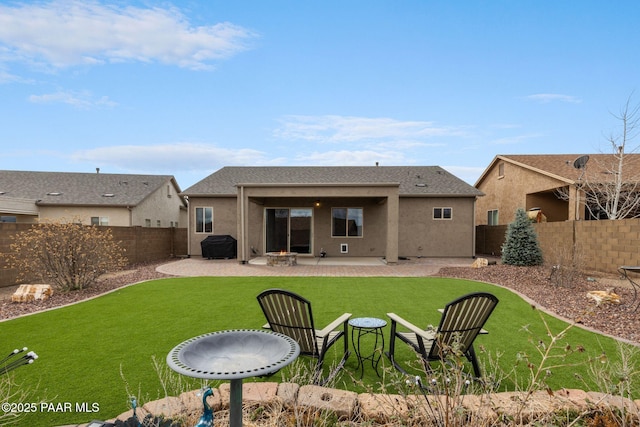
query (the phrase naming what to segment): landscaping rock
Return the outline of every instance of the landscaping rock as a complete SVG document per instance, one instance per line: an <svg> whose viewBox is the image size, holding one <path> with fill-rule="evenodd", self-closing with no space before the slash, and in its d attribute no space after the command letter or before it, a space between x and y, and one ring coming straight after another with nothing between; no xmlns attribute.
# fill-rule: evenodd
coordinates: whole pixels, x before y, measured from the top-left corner
<svg viewBox="0 0 640 427"><path fill-rule="evenodd" d="M314 385L306 385L299 388L297 405L301 407L310 409L314 412L329 411L333 412L340 420L350 420L355 412L357 400L357 393L349 391L327 388Z"/></svg>
<svg viewBox="0 0 640 427"><path fill-rule="evenodd" d="M488 259L484 258L478 258L472 263L471 267L474 268L480 268L485 267L489 265Z"/></svg>
<svg viewBox="0 0 640 427"><path fill-rule="evenodd" d="M554 423L554 417L600 410L614 410L623 409L633 422L638 422L639 408L637 401L602 393L570 389L562 389L555 392L538 391L528 395L524 392L506 392L491 394L454 396L449 398L443 395L417 394L408 396L364 393L359 395L353 392L311 385L301 386L291 383L243 383L243 403L246 409L253 404L255 413L277 417L285 406L291 421L302 419L312 422L327 422L332 425L339 421L346 421L350 425L411 425L431 425L435 422L446 422L446 417L454 414L469 425L495 425L508 420L524 425L535 423ZM137 410L138 420L156 417L178 422L201 415L202 409L201 390L182 393L178 398L168 398L148 403ZM230 384L222 384L207 401L217 413L216 418L223 421L228 415ZM133 414L131 410L120 415L117 420L129 420ZM244 424L248 426L263 424ZM256 407L267 409L262 411Z"/></svg>
<svg viewBox="0 0 640 427"><path fill-rule="evenodd" d="M178 397L185 409L187 415L197 414L201 415L203 410L202 396L203 392L201 389L181 393ZM218 389L212 387L213 394L207 398L207 402L214 411L220 411L223 407L221 394Z"/></svg>
<svg viewBox="0 0 640 427"><path fill-rule="evenodd" d="M588 404L589 396L585 391L577 389L562 389L555 392L555 396L562 401L564 401L568 408L571 405L576 408L580 411L584 411L588 409L590 405ZM570 403L566 403L567 401Z"/></svg>
<svg viewBox="0 0 640 427"><path fill-rule="evenodd" d="M463 396L461 404L470 417L469 424L472 425L479 425L486 424L488 420L490 426L496 423L498 419L498 414L493 410L489 404L490 400L488 395L483 394L481 395L467 395Z"/></svg>
<svg viewBox="0 0 640 427"><path fill-rule="evenodd" d="M275 402L278 387L278 383L268 382L263 383L243 383L242 388L243 402L260 403L268 404ZM230 383L222 383L218 389L221 397L223 409L229 409L230 389Z"/></svg>
<svg viewBox="0 0 640 427"><path fill-rule="evenodd" d="M611 396L613 395L597 392L587 392L587 395L591 402L595 404L600 407L624 410L624 411L629 412L636 416L640 415L639 414L639 409L633 401L627 398L619 396Z"/></svg>
<svg viewBox="0 0 640 427"><path fill-rule="evenodd" d="M12 302L28 302L36 300L45 300L53 295L53 290L51 285L45 284L24 284L19 286L12 296Z"/></svg>
<svg viewBox="0 0 640 427"><path fill-rule="evenodd" d="M143 407L147 412L152 414L155 416L162 416L166 418L173 418L185 414L186 408L178 397L165 397L165 398L150 402L146 403Z"/></svg>
<svg viewBox="0 0 640 427"><path fill-rule="evenodd" d="M277 397L281 399L286 408L290 409L294 407L296 403L300 386L294 383L282 383L278 385L277 393Z"/></svg>
<svg viewBox="0 0 640 427"><path fill-rule="evenodd" d="M408 417L408 409L405 397L394 394L380 394L364 393L357 396L362 417L366 421L371 421L382 424L391 422L395 420L406 420Z"/></svg>
<svg viewBox="0 0 640 427"><path fill-rule="evenodd" d="M610 290L602 291L596 290L587 292L587 297L595 301L597 306L604 302L605 303L620 304L620 296L615 293L609 289Z"/></svg>

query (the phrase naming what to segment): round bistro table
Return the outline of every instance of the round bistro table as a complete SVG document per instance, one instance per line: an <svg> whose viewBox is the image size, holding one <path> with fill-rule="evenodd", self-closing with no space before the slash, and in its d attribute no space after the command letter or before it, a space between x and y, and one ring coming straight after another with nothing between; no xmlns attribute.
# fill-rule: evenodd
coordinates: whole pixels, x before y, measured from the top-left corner
<svg viewBox="0 0 640 427"><path fill-rule="evenodd" d="M378 365L384 349L384 336L382 330L387 324L386 320L370 317L351 318L348 323L352 328L351 338L358 361L358 367L361 371L360 379L364 373L364 362L369 360L377 375L380 377L378 370ZM373 335L375 338L372 354L366 356L362 354L361 340L363 336ZM381 341L381 346L377 345Z"/></svg>

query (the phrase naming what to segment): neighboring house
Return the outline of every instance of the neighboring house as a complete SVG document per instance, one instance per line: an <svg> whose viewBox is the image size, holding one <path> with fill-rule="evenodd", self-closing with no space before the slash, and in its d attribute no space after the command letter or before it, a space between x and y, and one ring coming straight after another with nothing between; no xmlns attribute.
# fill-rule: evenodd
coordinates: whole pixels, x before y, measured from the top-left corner
<svg viewBox="0 0 640 427"><path fill-rule="evenodd" d="M518 208L529 210L539 209L548 222L559 221L591 219L591 214L586 208L583 190L585 180L596 181L605 181L615 166L614 154L591 154L587 156L576 154L564 154L562 155L499 155L495 157L477 181L475 187L486 195L476 203L476 216L478 225L503 225L512 222ZM626 167L637 173L631 174L637 176L640 169L636 167L640 162L640 154L626 154L627 163Z"/></svg>
<svg viewBox="0 0 640 427"><path fill-rule="evenodd" d="M395 263L399 257L474 257L474 209L476 198L482 195L480 191L437 166L405 167L224 167L181 193L189 198L189 255L202 255L200 242L210 235L230 235L238 240L238 260L243 263L266 252L290 251L309 256L320 256L323 251L329 257L350 256L368 256L385 257L388 263Z"/></svg>
<svg viewBox="0 0 640 427"><path fill-rule="evenodd" d="M174 177L165 175L146 175L90 173L42 172L0 170L0 222L33 223L39 220L78 219L85 224L117 226L169 227L186 227L186 202Z"/></svg>

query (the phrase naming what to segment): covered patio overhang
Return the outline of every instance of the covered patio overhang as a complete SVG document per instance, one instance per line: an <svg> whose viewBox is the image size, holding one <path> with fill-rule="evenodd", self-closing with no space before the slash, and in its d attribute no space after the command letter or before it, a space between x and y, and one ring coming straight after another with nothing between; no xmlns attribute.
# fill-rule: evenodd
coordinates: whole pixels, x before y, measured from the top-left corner
<svg viewBox="0 0 640 427"><path fill-rule="evenodd" d="M281 204L283 200L302 200L306 206L316 208L328 201L333 202L337 200L365 200L378 206L384 210L384 216L383 229L374 230L380 235L384 234L384 256L388 264L397 264L398 256L399 191L399 183L315 183L311 184L285 183L266 184L262 183L240 183L236 185L237 191L238 257L240 263L247 263L253 253L250 242L252 230L249 213L251 205L267 206L274 201ZM367 220L365 215L365 225Z"/></svg>

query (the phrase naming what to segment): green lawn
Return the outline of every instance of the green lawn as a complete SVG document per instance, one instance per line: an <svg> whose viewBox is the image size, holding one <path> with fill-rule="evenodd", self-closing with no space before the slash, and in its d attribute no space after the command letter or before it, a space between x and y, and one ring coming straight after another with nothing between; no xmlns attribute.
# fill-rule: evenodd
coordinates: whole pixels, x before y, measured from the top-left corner
<svg viewBox="0 0 640 427"><path fill-rule="evenodd" d="M185 339L211 331L240 328L258 328L265 322L255 296L264 289L278 287L297 292L312 301L316 326L322 327L342 313L349 312L356 316L372 316L384 318L387 312L394 312L419 325L437 324L439 317L437 309L458 296L475 291L489 291L501 300L486 326L490 334L478 338L477 345L483 345L490 353L501 352L505 370L512 366L519 351L535 354L529 335L521 329L528 324L537 338L546 339L544 326L535 310L510 291L487 284L464 280L435 278L240 277L194 277L164 279L141 283L77 305L0 323L1 350L8 352L15 347L27 346L41 356L34 365L14 371L15 382L37 390L31 401L45 398L54 403L70 402L74 408L77 403L99 404L98 413L39 413L29 416L25 422L32 426L47 426L111 418L128 409L128 397L122 373L132 392L151 400L164 396L153 363L153 357L164 365L167 352ZM574 327L563 341L575 348L581 344L586 350L579 358L599 355L604 351L611 356L616 355L616 344L613 340ZM554 371L549 381L553 388L584 386L575 380L573 367ZM363 381L374 386L379 380L369 365ZM550 317L551 330L560 331L566 324ZM363 390L344 376L340 386ZM347 371L355 372L356 360L353 354L346 366ZM400 357L409 359L413 356L403 348ZM388 342L389 326L383 331Z"/></svg>

